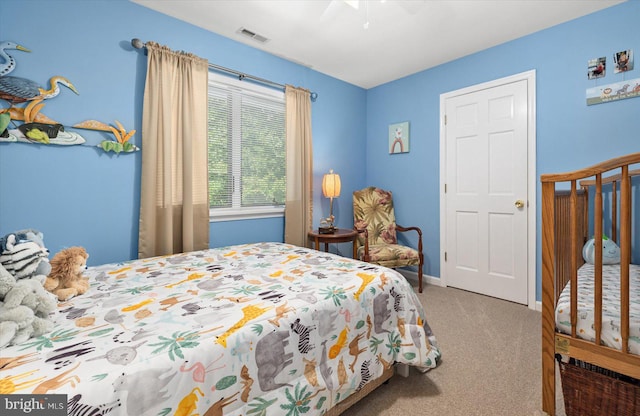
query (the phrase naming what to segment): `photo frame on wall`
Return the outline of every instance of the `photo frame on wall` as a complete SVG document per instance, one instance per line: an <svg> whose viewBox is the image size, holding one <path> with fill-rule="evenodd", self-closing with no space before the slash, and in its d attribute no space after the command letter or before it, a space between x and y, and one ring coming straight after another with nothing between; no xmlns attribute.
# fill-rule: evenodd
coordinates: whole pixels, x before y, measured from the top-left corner
<svg viewBox="0 0 640 416"><path fill-rule="evenodd" d="M402 122L389 125L389 131L388 142L389 154L409 153L409 121L406 122Z"/></svg>
<svg viewBox="0 0 640 416"><path fill-rule="evenodd" d="M601 58L592 59L588 61L588 79L595 79L604 77L606 74L606 57L599 57Z"/></svg>
<svg viewBox="0 0 640 416"><path fill-rule="evenodd" d="M613 57L615 65L614 73L626 72L632 70L634 66L633 57L633 51L630 49L614 53Z"/></svg>

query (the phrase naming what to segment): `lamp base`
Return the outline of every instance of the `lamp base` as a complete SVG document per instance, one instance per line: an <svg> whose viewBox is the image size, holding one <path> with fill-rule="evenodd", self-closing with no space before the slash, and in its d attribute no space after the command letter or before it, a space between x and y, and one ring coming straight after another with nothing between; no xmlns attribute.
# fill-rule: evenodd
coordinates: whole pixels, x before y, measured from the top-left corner
<svg viewBox="0 0 640 416"><path fill-rule="evenodd" d="M331 234L335 233L336 229L336 227L332 226L328 226L324 227L322 226L318 228L319 235L320 234Z"/></svg>

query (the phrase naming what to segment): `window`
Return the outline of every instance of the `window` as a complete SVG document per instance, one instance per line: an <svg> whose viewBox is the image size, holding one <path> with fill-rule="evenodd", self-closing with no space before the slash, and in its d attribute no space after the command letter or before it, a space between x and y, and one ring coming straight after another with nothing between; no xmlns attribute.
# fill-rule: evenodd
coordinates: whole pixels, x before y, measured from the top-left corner
<svg viewBox="0 0 640 416"><path fill-rule="evenodd" d="M285 113L284 92L210 72L209 77L208 106L208 155L210 216L212 220L224 220L244 218L256 218L272 216L282 216L284 212L285 188Z"/></svg>

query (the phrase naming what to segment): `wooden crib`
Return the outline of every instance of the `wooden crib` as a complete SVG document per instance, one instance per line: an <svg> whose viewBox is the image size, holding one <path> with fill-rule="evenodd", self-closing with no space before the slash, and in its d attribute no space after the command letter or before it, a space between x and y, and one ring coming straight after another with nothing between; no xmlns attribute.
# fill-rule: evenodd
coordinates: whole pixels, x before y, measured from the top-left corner
<svg viewBox="0 0 640 416"><path fill-rule="evenodd" d="M550 415L555 415L555 355L559 354L640 380L640 356L630 353L628 349L629 337L629 267L633 251L632 242L632 218L637 229L640 218L640 209L632 205L632 192L636 187L632 177L639 175L640 153L634 153L572 172L541 175L542 193L542 386L543 410ZM601 345L602 313L602 235L606 235L616 241L620 248L620 318L621 350ZM577 277L579 267L583 264L582 247L591 235L595 240L594 277L594 319L595 341L589 341L578 337L576 333L577 311ZM567 282L570 282L570 308L571 334L560 333L557 329L556 309L560 295ZM611 223L611 229L603 230L605 212ZM631 391L631 399L640 404L640 396ZM590 217L589 200L592 195L593 212ZM594 230L589 233L590 218Z"/></svg>

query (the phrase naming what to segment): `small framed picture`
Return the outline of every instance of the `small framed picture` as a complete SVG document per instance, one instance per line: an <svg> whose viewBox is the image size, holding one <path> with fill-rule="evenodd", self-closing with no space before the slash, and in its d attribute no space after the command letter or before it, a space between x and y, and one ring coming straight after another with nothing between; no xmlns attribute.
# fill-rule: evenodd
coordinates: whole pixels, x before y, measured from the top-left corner
<svg viewBox="0 0 640 416"><path fill-rule="evenodd" d="M614 53L613 57L615 65L614 69L614 73L625 72L633 69L634 66L633 61L633 54L632 50L625 50Z"/></svg>
<svg viewBox="0 0 640 416"><path fill-rule="evenodd" d="M400 122L402 123L389 124L389 154L405 153L409 153L409 122Z"/></svg>
<svg viewBox="0 0 640 416"><path fill-rule="evenodd" d="M588 79L595 79L604 77L606 73L606 57L601 57L596 59L592 59L588 61Z"/></svg>

